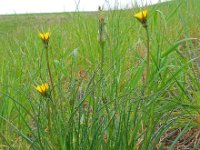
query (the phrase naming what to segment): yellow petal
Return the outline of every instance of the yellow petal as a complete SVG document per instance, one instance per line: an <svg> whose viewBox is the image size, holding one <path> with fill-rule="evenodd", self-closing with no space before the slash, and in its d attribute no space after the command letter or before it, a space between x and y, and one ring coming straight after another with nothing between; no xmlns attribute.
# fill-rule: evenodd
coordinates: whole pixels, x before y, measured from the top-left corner
<svg viewBox="0 0 200 150"><path fill-rule="evenodd" d="M38 92L42 93L42 90L40 86L37 86L36 89Z"/></svg>
<svg viewBox="0 0 200 150"><path fill-rule="evenodd" d="M47 83L43 83L45 84L38 85L36 88L36 89L39 93L44 94L48 91L49 87Z"/></svg>
<svg viewBox="0 0 200 150"><path fill-rule="evenodd" d="M46 90L50 89L49 88L48 84L46 82L44 85Z"/></svg>
<svg viewBox="0 0 200 150"><path fill-rule="evenodd" d="M39 33L39 37L43 40L44 40L44 34L43 33Z"/></svg>
<svg viewBox="0 0 200 150"><path fill-rule="evenodd" d="M45 40L48 40L50 37L50 32L48 32L44 34Z"/></svg>
<svg viewBox="0 0 200 150"><path fill-rule="evenodd" d="M44 41L48 41L50 37L50 32L46 32L45 34L45 32L41 32L40 34L39 32L39 37Z"/></svg>
<svg viewBox="0 0 200 150"><path fill-rule="evenodd" d="M146 23L147 15L148 15L148 11L146 10L140 12L135 14L134 17L138 19L141 23Z"/></svg>

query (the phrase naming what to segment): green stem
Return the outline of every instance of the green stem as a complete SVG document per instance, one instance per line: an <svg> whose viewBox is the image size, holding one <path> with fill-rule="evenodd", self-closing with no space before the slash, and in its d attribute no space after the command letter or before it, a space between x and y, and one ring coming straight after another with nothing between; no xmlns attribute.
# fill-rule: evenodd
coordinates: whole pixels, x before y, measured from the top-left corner
<svg viewBox="0 0 200 150"><path fill-rule="evenodd" d="M51 131L51 116L50 103L49 105L50 101L47 101L47 105L48 109L47 107L48 111L48 131Z"/></svg>
<svg viewBox="0 0 200 150"><path fill-rule="evenodd" d="M101 98L103 101L104 97L104 78L103 80L104 72L103 68L104 62L104 43L102 42L100 42L101 50L101 68L100 72L101 70L100 74L101 86Z"/></svg>
<svg viewBox="0 0 200 150"><path fill-rule="evenodd" d="M104 58L104 43L102 42L100 43L101 49L101 72L100 77L103 81L103 76L104 72L103 72Z"/></svg>
<svg viewBox="0 0 200 150"><path fill-rule="evenodd" d="M101 83L101 98L103 102L103 104L105 105L107 116L108 114L108 118L110 121L109 110L106 103L107 103L104 97L104 72L103 68L104 64L104 44L106 44L102 41L100 44L101 48L101 70L100 79L102 80Z"/></svg>
<svg viewBox="0 0 200 150"><path fill-rule="evenodd" d="M150 46L149 33L147 25L145 28L146 32L147 40L147 61L146 59L147 63L147 66L146 71L147 69L146 82L146 86L148 90L149 81L149 77L150 71L149 73L150 59Z"/></svg>
<svg viewBox="0 0 200 150"><path fill-rule="evenodd" d="M50 67L49 61L48 50L48 46L44 47L46 48L46 59L47 67L48 71L51 84L52 88L53 96L55 101L55 93L53 81L51 72Z"/></svg>

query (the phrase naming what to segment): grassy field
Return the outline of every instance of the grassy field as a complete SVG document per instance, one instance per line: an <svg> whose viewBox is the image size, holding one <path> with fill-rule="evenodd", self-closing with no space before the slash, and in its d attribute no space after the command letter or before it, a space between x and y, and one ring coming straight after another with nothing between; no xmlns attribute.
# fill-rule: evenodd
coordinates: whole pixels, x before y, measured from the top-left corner
<svg viewBox="0 0 200 150"><path fill-rule="evenodd" d="M148 23L150 58L149 71L147 74L147 61L148 37L143 26L133 15L145 8L134 8L130 10L113 10L103 12L103 17L106 22L103 35L105 42L98 42L98 29L100 16L97 12L85 13L81 12L52 14L32 14L0 16L0 135L0 149L42 149L89 149L93 150L100 149L144 150L167 149L200 149L200 143L200 35L200 4L195 0L175 0L166 3L145 7L149 14L147 19ZM47 31L51 32L47 52L38 34ZM35 88L43 83L48 83L50 89L43 95L38 92ZM47 65L49 60L54 87L52 86ZM49 59L45 59L48 50Z"/></svg>

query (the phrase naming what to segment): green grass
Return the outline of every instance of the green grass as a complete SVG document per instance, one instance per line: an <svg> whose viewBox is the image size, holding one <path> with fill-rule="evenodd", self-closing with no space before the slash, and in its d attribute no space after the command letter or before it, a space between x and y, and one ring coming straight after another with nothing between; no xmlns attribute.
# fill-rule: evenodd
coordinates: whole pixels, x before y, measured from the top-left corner
<svg viewBox="0 0 200 150"><path fill-rule="evenodd" d="M179 128L184 130L171 145L171 150L184 133L191 129L200 125L193 120L200 116L200 85L199 70L200 30L199 26L200 18L200 4L193 0L177 0L147 7L149 12L148 21L150 36L150 71L148 88L149 93L145 92L144 82L146 66L146 34L144 28L132 15L140 9L126 10L116 10L104 12L106 24L106 40L104 50L103 76L101 70L101 48L97 40L98 26L98 13L93 12L89 13L78 12L74 13L17 15L0 16L0 58L1 62L0 69L0 149L94 149L131 149L154 150L162 136L170 129ZM45 51L42 43L38 36L39 31L50 31L49 52L51 71L52 71L56 94L55 98L48 99L42 96L36 91L35 87L44 82L50 83L45 57ZM52 128L48 131L48 108L51 108L51 116ZM84 78L80 77L80 70L86 74Z"/></svg>

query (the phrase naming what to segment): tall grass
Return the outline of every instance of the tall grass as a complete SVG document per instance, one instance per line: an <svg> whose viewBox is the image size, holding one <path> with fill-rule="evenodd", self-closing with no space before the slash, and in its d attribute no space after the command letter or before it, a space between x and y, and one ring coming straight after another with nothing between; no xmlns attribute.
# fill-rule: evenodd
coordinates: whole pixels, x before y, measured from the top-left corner
<svg viewBox="0 0 200 150"><path fill-rule="evenodd" d="M199 4L194 0L179 0L146 7L149 12L148 20L150 40L150 69L148 89L149 95L145 94L144 79L146 75L146 34L142 26L132 15L141 9L136 7L132 10L111 10L104 12L104 16L106 24L106 39L104 47L103 74L101 62L102 50L97 40L98 24L98 13L84 13L78 12L74 13L29 15L0 16L0 73L0 148L5 149L122 149L147 149L152 150L159 146L161 150L164 145L158 144L162 136L170 129L181 128L182 132L171 145L170 150L174 147L179 138L191 128L199 126L198 118L199 114L200 87L198 62L199 58L198 52L200 47L199 40ZM45 53L42 43L38 37L39 31L51 31L51 36L49 42L49 61L55 88L55 99L50 100L42 96L36 91L35 86L45 82L50 83L46 66ZM51 129L48 128L48 107L51 114Z"/></svg>

